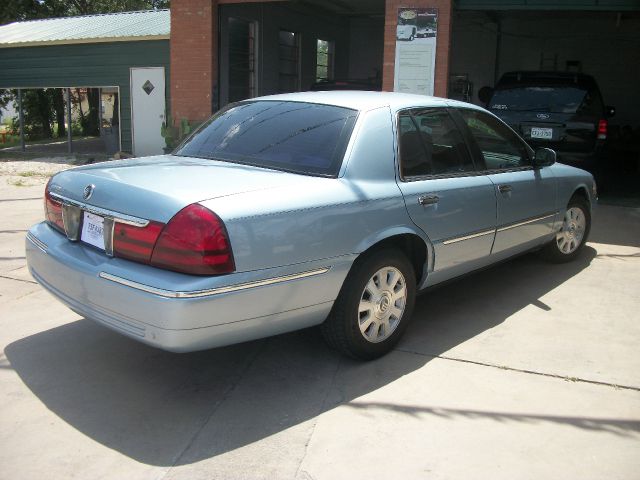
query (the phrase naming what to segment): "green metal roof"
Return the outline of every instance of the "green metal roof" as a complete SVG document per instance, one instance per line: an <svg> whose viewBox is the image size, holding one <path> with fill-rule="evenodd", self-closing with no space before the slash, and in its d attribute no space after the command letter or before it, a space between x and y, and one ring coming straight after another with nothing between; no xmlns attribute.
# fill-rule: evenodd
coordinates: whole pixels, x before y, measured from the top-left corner
<svg viewBox="0 0 640 480"><path fill-rule="evenodd" d="M485 10L556 10L579 11L636 11L640 10L640 0L454 0L456 9Z"/></svg>
<svg viewBox="0 0 640 480"><path fill-rule="evenodd" d="M140 11L35 20L11 23L0 27L0 48L30 46L83 43L168 39L170 34L170 10L158 10Z"/></svg>

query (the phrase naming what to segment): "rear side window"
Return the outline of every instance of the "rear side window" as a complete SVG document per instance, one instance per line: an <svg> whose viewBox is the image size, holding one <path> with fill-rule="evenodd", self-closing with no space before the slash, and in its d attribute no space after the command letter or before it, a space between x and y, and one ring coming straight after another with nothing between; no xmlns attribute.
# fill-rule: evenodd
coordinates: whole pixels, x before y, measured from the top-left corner
<svg viewBox="0 0 640 480"><path fill-rule="evenodd" d="M399 142L401 178L406 178L433 175L439 175L456 174L474 170L474 166L464 144L460 133L446 110L416 110L401 112L398 118Z"/></svg>
<svg viewBox="0 0 640 480"><path fill-rule="evenodd" d="M297 102L275 101L257 101L237 104L217 114L206 123L177 151L176 155L213 159L305 174L324 176L337 176L357 115L357 111L341 107Z"/></svg>
<svg viewBox="0 0 640 480"><path fill-rule="evenodd" d="M494 110L523 111L528 111L572 114L577 113L588 114L597 111L602 111L602 101L596 89L587 89L577 85L573 86L561 85L532 85L530 86L515 86L496 89L491 99L489 107Z"/></svg>

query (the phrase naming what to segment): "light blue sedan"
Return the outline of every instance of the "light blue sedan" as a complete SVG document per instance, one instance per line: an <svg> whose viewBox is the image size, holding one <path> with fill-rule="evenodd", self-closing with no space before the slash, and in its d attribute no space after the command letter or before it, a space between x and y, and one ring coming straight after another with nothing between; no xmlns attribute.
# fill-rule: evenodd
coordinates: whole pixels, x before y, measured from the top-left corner
<svg viewBox="0 0 640 480"><path fill-rule="evenodd" d="M142 342L175 352L206 349L319 325L330 345L349 355L369 360L390 351L411 321L416 292L529 250L540 249L547 258L561 263L578 256L590 231L591 207L596 197L594 178L585 171L555 163L555 153L547 148L534 151L512 130L489 112L473 105L444 99L395 93L363 92L312 92L264 97L237 103L215 114L173 154L79 167L57 174L45 188L45 221L29 229L26 244L28 266L35 280L77 313Z"/></svg>

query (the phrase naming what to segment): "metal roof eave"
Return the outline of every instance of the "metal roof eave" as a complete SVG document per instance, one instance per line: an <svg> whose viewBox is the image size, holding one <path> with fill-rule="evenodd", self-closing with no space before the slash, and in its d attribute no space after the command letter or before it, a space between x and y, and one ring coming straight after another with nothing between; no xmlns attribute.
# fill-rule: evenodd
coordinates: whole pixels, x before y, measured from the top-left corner
<svg viewBox="0 0 640 480"><path fill-rule="evenodd" d="M58 45L66 45L89 44L123 42L140 41L161 40L169 40L171 35L149 35L147 36L113 37L90 38L40 41L6 43L0 43L0 49L13 48L34 47L38 47Z"/></svg>

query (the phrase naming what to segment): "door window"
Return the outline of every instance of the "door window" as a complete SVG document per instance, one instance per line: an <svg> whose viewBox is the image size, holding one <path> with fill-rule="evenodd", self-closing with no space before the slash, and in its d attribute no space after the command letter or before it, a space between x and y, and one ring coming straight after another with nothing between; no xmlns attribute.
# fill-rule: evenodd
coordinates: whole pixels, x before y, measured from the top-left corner
<svg viewBox="0 0 640 480"><path fill-rule="evenodd" d="M470 130L481 152L488 170L497 170L519 168L531 166L531 162L528 150L523 141L512 131L498 120L488 114L478 111L461 109L459 111Z"/></svg>
<svg viewBox="0 0 640 480"><path fill-rule="evenodd" d="M440 175L457 174L474 170L474 166L465 146L461 135L447 111L430 109L400 112L398 122L401 178L406 178L433 175Z"/></svg>

